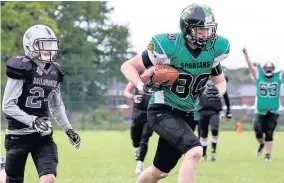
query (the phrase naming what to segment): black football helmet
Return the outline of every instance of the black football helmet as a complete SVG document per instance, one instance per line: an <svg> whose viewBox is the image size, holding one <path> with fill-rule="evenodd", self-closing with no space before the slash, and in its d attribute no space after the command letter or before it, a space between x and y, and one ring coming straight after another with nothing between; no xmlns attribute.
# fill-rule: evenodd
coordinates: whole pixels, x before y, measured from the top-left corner
<svg viewBox="0 0 284 183"><path fill-rule="evenodd" d="M181 31L184 35L185 40L189 43L203 50L210 50L214 45L217 38L216 32L218 23L215 22L215 18L211 10L208 6L204 5L193 4L188 6L182 11L180 19L180 27ZM207 31L207 36L205 37L199 37L197 34L197 28L202 29Z"/></svg>

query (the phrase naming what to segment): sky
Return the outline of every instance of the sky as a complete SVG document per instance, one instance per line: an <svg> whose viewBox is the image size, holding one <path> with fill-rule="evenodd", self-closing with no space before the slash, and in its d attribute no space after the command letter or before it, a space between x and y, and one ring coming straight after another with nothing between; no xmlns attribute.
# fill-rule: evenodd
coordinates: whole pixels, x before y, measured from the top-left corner
<svg viewBox="0 0 284 183"><path fill-rule="evenodd" d="M221 63L225 66L231 68L245 67L246 63L241 50L245 46L247 49L252 61L256 61L263 63L266 61L273 61L280 69L284 69L284 39L284 21L282 4L281 0L264 0L260 1L246 0L197 0L193 1L183 0L133 0L112 0L108 3L115 8L112 16L112 20L117 23L129 26L131 35L130 39L135 52L141 53L147 46L153 35L161 33L170 33L179 32L179 20L181 11L188 5L192 3L202 3L210 6L215 16L215 19L218 24L217 33L222 36L228 39L231 47L230 52L230 56Z"/></svg>

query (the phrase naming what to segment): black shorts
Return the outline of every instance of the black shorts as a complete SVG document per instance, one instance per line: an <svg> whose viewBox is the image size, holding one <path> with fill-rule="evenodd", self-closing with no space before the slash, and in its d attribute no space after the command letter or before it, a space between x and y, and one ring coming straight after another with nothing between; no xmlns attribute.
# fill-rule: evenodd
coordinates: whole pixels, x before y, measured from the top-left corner
<svg viewBox="0 0 284 183"><path fill-rule="evenodd" d="M279 114L275 114L271 113L268 112L266 115L256 114L254 124L254 130L255 132L267 134L268 131L274 131L277 125L278 117L279 119Z"/></svg>
<svg viewBox="0 0 284 183"><path fill-rule="evenodd" d="M211 130L214 129L216 129L218 132L219 128L220 118L219 111L200 111L199 114L199 123L200 135L202 138L206 138L208 137L209 125L210 125Z"/></svg>
<svg viewBox="0 0 284 183"><path fill-rule="evenodd" d="M6 135L5 139L6 157L6 167L5 169L8 176L14 178L14 177L19 178L24 178L24 173L27 157L30 152L39 176L40 177L47 174L54 174L56 177L57 173L58 157L57 146L53 140L52 135L42 137L37 133L26 135Z"/></svg>
<svg viewBox="0 0 284 183"><path fill-rule="evenodd" d="M174 109L169 106L162 104L154 104L149 106L148 111L148 122L152 128L159 136L159 140L153 164L156 168L163 172L168 173L173 169L182 155L194 147L201 146L200 142L197 136L195 135L190 126L194 121L193 112L187 114L184 112Z"/></svg>
<svg viewBox="0 0 284 183"><path fill-rule="evenodd" d="M147 119L147 111L133 107L132 117L131 132L131 137L133 144L133 146L137 148L138 147L140 146L140 143L148 143L150 137L152 136L153 132L152 128L149 125Z"/></svg>

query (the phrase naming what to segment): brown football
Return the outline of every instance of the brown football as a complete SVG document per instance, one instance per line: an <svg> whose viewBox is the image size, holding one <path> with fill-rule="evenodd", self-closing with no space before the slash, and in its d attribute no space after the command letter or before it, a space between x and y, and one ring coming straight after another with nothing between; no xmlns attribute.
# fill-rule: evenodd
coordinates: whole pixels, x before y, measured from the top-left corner
<svg viewBox="0 0 284 183"><path fill-rule="evenodd" d="M169 80L168 84L167 85L169 86L173 84L177 79L179 77L179 73L177 69L168 65L155 65L151 67L150 68L145 70L143 74L141 76L141 80L145 83L147 83L152 72L154 72L154 76L153 81L157 83L161 83L161 82Z"/></svg>

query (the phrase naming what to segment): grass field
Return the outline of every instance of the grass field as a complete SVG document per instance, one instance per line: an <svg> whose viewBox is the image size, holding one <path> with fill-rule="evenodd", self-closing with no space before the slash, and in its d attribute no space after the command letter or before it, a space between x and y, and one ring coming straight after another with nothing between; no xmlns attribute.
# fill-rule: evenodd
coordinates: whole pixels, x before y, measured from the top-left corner
<svg viewBox="0 0 284 183"><path fill-rule="evenodd" d="M54 136L58 146L59 152L59 161L57 183L135 183L137 177L134 172L136 164L133 158L134 151L131 145L128 131L120 132L97 132L81 132L82 142L80 149L77 150L70 145L67 138L63 132L56 132ZM277 132L275 135L275 144L272 162L264 162L263 157L256 157L255 152L257 144L254 138L253 132L246 132L240 135L234 132L221 132L219 144L217 148L218 154L216 162L201 162L198 168L196 183L284 183L284 171L283 167L284 163L284 132ZM30 156L26 168L25 183L37 183L38 179L37 174ZM156 149L157 135L154 135L150 142L149 152L146 158L145 167L151 164ZM174 170L170 173L169 177L160 181L162 183L173 183L177 182L177 175L180 164L178 164ZM1 141L1 150L3 153L3 138ZM3 133L0 135L3 137Z"/></svg>

